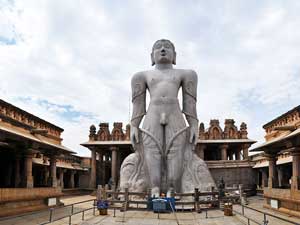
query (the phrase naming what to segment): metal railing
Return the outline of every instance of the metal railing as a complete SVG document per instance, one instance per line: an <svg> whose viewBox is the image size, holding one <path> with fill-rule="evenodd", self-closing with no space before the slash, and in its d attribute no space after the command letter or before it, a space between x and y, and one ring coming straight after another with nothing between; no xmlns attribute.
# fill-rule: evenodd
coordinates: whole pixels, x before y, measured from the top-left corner
<svg viewBox="0 0 300 225"><path fill-rule="evenodd" d="M241 212L236 210L234 210L232 211L242 216L247 219L247 224L250 225L251 223L252 222L259 225L267 225L269 224L268 217L271 217L276 219L280 221L281 222L286 222L295 225L300 225L300 223L295 222L278 216L274 215L271 214L263 211L261 211L257 209L241 204ZM263 219L261 222L256 220L252 218L248 215L246 215L245 210L246 209L248 209L256 212L262 215L262 219Z"/></svg>
<svg viewBox="0 0 300 225"><path fill-rule="evenodd" d="M47 224L60 220L67 218L69 218L69 225L71 225L73 215L82 214L82 220L84 220L86 211L93 210L93 215L95 215L95 211L97 207L96 204L96 199L89 199L91 200L87 200L74 203L58 207L46 209L47 210L42 210L23 214L5 217L0 218L0 222L6 221L8 222L11 220L28 216L35 216L44 222L39 223L40 225ZM76 208L76 205L82 204L90 202L92 203L86 208ZM62 215L55 218L55 215L56 211L59 216L61 213Z"/></svg>
<svg viewBox="0 0 300 225"><path fill-rule="evenodd" d="M73 215L82 214L82 220L84 220L85 216L85 212L88 211L93 210L93 215L95 215L96 207L96 199L91 199L93 200L87 200L63 206L64 207L54 208L50 208L49 213L49 218L47 222L41 223L39 224L42 225L49 224L53 222L67 218L69 218L68 223L70 225L71 225L72 221L72 217ZM56 218L53 218L53 215L56 210L60 210L70 207L71 207L71 211L70 214L64 215L60 217ZM88 202L92 202L92 207L87 208L76 211L74 210L74 206L79 204L86 203Z"/></svg>

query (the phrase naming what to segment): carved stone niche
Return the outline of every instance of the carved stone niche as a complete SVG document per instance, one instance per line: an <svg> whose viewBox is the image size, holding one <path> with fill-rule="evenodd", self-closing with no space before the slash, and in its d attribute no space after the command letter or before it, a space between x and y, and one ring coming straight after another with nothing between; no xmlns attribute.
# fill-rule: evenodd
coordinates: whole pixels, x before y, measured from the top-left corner
<svg viewBox="0 0 300 225"><path fill-rule="evenodd" d="M232 119L226 119L225 122L224 135L225 139L237 139L238 137L238 130L236 126L234 125L235 121Z"/></svg>
<svg viewBox="0 0 300 225"><path fill-rule="evenodd" d="M130 140L130 124L128 124L127 123L126 128L125 140Z"/></svg>
<svg viewBox="0 0 300 225"><path fill-rule="evenodd" d="M208 130L208 138L211 139L223 139L223 132L220 126L219 125L219 121L220 120L214 119L210 121L210 126Z"/></svg>
<svg viewBox="0 0 300 225"><path fill-rule="evenodd" d="M205 138L205 130L204 123L201 122L199 128L199 139L204 140Z"/></svg>
<svg viewBox="0 0 300 225"><path fill-rule="evenodd" d="M111 134L112 140L117 141L119 141L123 140L124 136L123 129L122 131L122 126L123 126L121 122L115 122L113 125L113 129Z"/></svg>
<svg viewBox="0 0 300 225"><path fill-rule="evenodd" d="M90 126L90 130L89 139L91 140L95 140L96 138L96 127L93 125Z"/></svg>
<svg viewBox="0 0 300 225"><path fill-rule="evenodd" d="M242 122L240 126L240 138L243 139L247 139L248 138L247 135L248 135L247 128L247 124L243 122Z"/></svg>
<svg viewBox="0 0 300 225"><path fill-rule="evenodd" d="M98 141L107 141L111 140L111 136L109 130L109 123L100 123L99 128L100 126L100 128L97 134L98 137L97 138Z"/></svg>

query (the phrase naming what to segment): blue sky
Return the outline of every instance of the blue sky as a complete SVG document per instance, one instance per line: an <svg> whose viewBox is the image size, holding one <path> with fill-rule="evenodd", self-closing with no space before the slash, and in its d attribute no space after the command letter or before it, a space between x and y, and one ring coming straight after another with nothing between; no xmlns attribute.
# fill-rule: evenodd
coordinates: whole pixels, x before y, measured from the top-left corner
<svg viewBox="0 0 300 225"><path fill-rule="evenodd" d="M262 125L299 104L300 84L300 14L300 1L237 1L152 1L148 0L134 1L61 1L55 0L33 1L14 1L0 0L0 98L18 106L65 129L63 136L65 145L83 155L89 155L89 151L78 145L88 139L88 131L91 124L97 125L101 122L109 122L120 121L127 125L129 118L130 78L137 71L151 69L150 60L150 53L152 45L157 39L166 38L174 42L177 53L177 68L190 68L195 70L199 76L198 93L198 117L207 127L210 119L219 119L222 125L225 118L234 118L238 127L242 121L248 123L249 137L262 143L264 134Z"/></svg>

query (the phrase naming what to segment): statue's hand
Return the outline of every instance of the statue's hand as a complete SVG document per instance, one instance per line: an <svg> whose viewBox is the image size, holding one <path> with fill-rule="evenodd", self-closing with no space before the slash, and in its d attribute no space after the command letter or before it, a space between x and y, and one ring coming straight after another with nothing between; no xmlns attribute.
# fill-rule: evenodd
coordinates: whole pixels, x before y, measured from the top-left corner
<svg viewBox="0 0 300 225"><path fill-rule="evenodd" d="M198 136L197 128L191 127L190 128L190 137L189 142L194 146L196 146L197 142Z"/></svg>
<svg viewBox="0 0 300 225"><path fill-rule="evenodd" d="M137 144L138 142L139 144L139 131L138 127L132 126L131 129L130 139L133 145Z"/></svg>

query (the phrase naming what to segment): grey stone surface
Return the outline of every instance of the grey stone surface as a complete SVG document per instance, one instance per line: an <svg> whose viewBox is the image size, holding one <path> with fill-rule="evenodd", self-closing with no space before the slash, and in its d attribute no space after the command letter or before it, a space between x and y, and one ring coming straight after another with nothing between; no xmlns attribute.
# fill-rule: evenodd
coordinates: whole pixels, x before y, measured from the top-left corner
<svg viewBox="0 0 300 225"><path fill-rule="evenodd" d="M200 191L207 190L212 186L216 186L204 161L197 157L194 151L198 136L198 122L196 109L197 89L197 75L193 70L175 69L173 67L176 63L176 54L174 45L168 40L158 40L153 46L151 55L152 65L155 65L155 69L136 73L133 77L131 82L132 90L132 97L133 109L131 123L131 139L135 152L127 157L122 164L121 169L120 185L121 189L128 187L130 191L144 191L148 188L152 188L152 194L157 196L161 193L166 193L171 190L175 190L175 192L191 192L198 187ZM182 88L182 108L181 110L177 96L180 88ZM146 113L146 91L148 90L150 94L150 102ZM140 123L144 117L143 127L140 129ZM188 127L184 119L184 114L188 125Z"/></svg>

